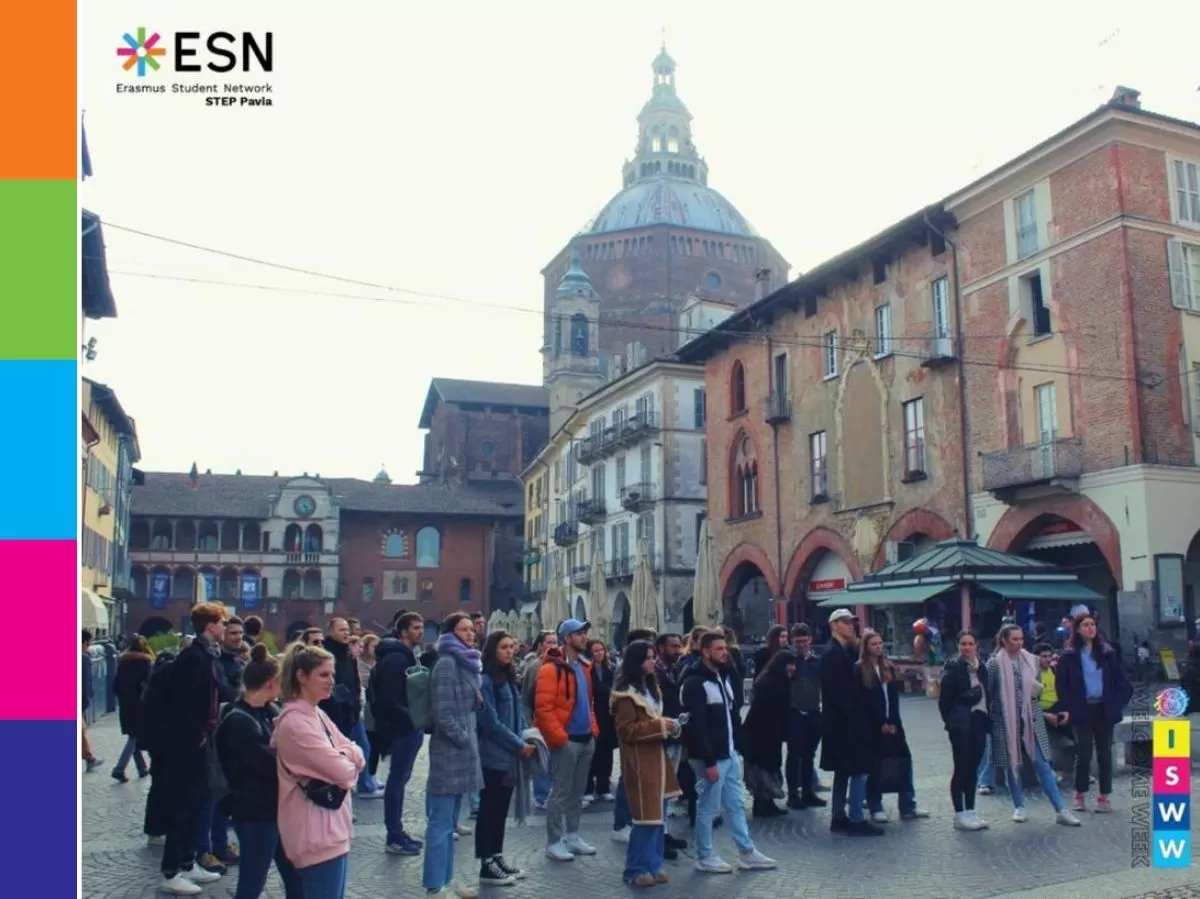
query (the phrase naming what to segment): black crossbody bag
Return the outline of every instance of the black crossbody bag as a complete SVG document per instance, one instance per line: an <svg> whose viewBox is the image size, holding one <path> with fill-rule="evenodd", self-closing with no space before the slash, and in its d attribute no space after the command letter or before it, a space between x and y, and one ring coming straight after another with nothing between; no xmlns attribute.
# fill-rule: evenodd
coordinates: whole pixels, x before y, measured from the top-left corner
<svg viewBox="0 0 1200 899"><path fill-rule="evenodd" d="M317 779L311 779L301 784L302 791L308 800L318 807L333 811L339 810L344 803L349 791L336 785ZM321 724L332 747L336 750L336 746L323 717L318 714Z"/></svg>

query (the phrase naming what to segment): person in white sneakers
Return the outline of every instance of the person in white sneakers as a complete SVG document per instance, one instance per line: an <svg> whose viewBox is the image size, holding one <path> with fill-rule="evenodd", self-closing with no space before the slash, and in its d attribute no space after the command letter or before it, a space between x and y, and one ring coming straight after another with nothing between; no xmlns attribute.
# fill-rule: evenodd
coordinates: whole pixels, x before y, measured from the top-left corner
<svg viewBox="0 0 1200 899"><path fill-rule="evenodd" d="M774 869L778 864L757 850L749 834L744 805L743 771L737 748L741 719L737 695L729 679L729 650L724 634L716 630L705 633L700 639L700 661L689 668L682 679L681 694L685 714L684 739L696 779L697 807L695 838L697 855L696 870L706 873L730 873L734 868L715 853L712 839L714 819L722 813L739 852L737 867L746 870Z"/></svg>
<svg viewBox="0 0 1200 899"><path fill-rule="evenodd" d="M994 767L1005 771L1014 807L1013 822L1023 823L1027 818L1020 774L1023 754L1032 763L1044 793L1056 810L1058 824L1077 827L1082 823L1064 804L1049 760L1051 753L1045 720L1037 701L1041 690L1037 658L1023 648L1024 636L1020 626L1011 623L1003 626L998 637L999 649L987 663L988 693L992 723L992 762Z"/></svg>
<svg viewBox="0 0 1200 899"><path fill-rule="evenodd" d="M938 702L939 710L950 741L953 761L950 788L954 810L954 827L959 830L976 831L988 828L987 822L980 818L975 808L977 789L977 776L986 745L987 735L991 725L986 670L979 657L977 639L971 631L965 629L957 637L958 654L944 663Z"/></svg>

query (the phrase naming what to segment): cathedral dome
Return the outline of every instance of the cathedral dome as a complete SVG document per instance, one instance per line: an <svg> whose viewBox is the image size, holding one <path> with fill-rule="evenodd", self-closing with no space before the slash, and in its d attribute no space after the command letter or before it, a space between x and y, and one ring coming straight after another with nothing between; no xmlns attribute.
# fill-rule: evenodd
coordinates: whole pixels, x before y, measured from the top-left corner
<svg viewBox="0 0 1200 899"><path fill-rule="evenodd" d="M618 193L583 231L584 235L598 235L656 225L668 225L746 238L755 238L758 234L733 204L717 191L695 180L667 175L639 179Z"/></svg>

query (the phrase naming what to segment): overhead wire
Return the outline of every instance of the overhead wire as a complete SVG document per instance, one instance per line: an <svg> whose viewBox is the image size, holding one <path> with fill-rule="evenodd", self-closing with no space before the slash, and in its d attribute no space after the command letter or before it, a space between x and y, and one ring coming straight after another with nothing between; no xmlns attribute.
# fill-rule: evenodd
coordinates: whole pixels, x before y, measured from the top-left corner
<svg viewBox="0 0 1200 899"><path fill-rule="evenodd" d="M512 311L546 317L545 310L493 303L457 296L413 289L330 273L212 247L106 221L104 227L191 250L299 275L413 297L464 304L499 311ZM1157 386L1166 379L1161 375L1145 373L1135 376L1075 367L1023 362L1001 365L993 359L970 359L963 353L957 361L966 366L1057 375L1063 375ZM302 289L281 285L254 284L158 273L125 271L116 268L111 274L220 286L225 286L404 305L430 305L419 301L395 296L381 297ZM592 323L692 337L710 333L710 329L696 329L603 317L587 320ZM841 350L860 346L859 342L837 338L831 344L823 337L808 338L770 334L772 345ZM729 329L721 331L722 335L754 342L764 342L769 338L762 331ZM922 360L928 359L928 353L898 350L889 345L887 355ZM914 341L929 342L929 335L889 337L889 343ZM1010 339L1010 335L964 335L964 340L993 340Z"/></svg>

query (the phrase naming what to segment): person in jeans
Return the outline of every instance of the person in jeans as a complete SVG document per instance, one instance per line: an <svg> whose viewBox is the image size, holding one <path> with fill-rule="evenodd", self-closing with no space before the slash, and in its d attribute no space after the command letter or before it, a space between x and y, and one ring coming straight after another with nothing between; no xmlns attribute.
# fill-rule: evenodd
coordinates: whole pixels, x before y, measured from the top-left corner
<svg viewBox="0 0 1200 899"><path fill-rule="evenodd" d="M812 636L808 625L800 623L793 626L791 633L792 647L796 657L796 667L791 682L787 745L786 778L789 793L788 806L795 809L826 806L827 802L815 792L819 785L815 770L815 754L821 738L820 659L812 652Z"/></svg>
<svg viewBox="0 0 1200 899"><path fill-rule="evenodd" d="M696 870L706 873L729 873L734 869L716 854L713 845L713 821L722 810L739 853L738 867L747 870L775 868L776 862L757 851L749 834L744 805L743 773L737 749L741 720L737 696L726 672L729 659L726 639L719 630L704 633L699 642L699 661L688 668L682 680L681 692L684 709L690 717L684 727L685 742L696 779L697 807L695 838L697 857Z"/></svg>
<svg viewBox="0 0 1200 899"><path fill-rule="evenodd" d="M424 740L424 733L414 727L408 708L407 689L407 671L418 664L417 653L421 646L424 633L424 619L416 612L404 612L395 620L395 636L381 639L376 650L376 662L370 678L371 708L377 738L390 757L390 765L383 799L386 830L385 852L413 856L420 854L423 844L405 831L402 816L405 791L410 780L415 762Z"/></svg>
<svg viewBox="0 0 1200 899"><path fill-rule="evenodd" d="M1023 759L1027 758L1036 772L1044 793L1056 811L1058 823L1067 826L1080 826L1080 821L1064 805L1055 777L1048 760L1051 752L1044 716L1037 703L1040 688L1037 658L1023 648L1024 636L1020 627L1010 623L1001 628L998 639L999 649L987 663L989 709L992 720L992 763L995 769L1004 771L1014 806L1013 821L1022 824L1027 818L1020 774Z"/></svg>
<svg viewBox="0 0 1200 899"><path fill-rule="evenodd" d="M119 658L114 685L114 690L118 703L120 729L126 740L124 747L111 773L112 778L121 783L128 783L128 778L125 772L132 758L139 778L145 778L150 770L137 744L137 736L140 730L141 699L150 676L155 658L155 654L144 636L135 633L129 647Z"/></svg>
<svg viewBox="0 0 1200 899"><path fill-rule="evenodd" d="M519 759L531 757L537 749L520 736L527 726L513 660L516 652L516 639L501 630L488 633L483 653L482 706L477 717L480 755L484 786L480 794L480 804L475 836L476 857L480 860L480 884L508 885L525 876L523 871L508 864L503 857L504 837L508 813L519 772Z"/></svg>
<svg viewBox="0 0 1200 899"><path fill-rule="evenodd" d="M215 736L219 761L231 792L221 803L233 823L241 851L238 879L234 899L258 899L264 891L273 861L281 877L287 899L301 899L300 881L280 842L278 824L279 782L276 753L270 743L278 708L275 704L280 692L280 666L262 643L251 647L251 657L241 675L242 695L224 714Z"/></svg>
<svg viewBox="0 0 1200 899"><path fill-rule="evenodd" d="M545 652L558 646L557 634L552 631L541 631L535 639L532 650L524 660L521 673L522 695L523 707L528 721L535 720L533 700L538 673L543 662ZM532 785L534 808L540 811L546 811L552 780L551 771L535 776Z"/></svg>
<svg viewBox="0 0 1200 899"><path fill-rule="evenodd" d="M1093 746L1097 757L1099 788L1094 810L1099 813L1110 812L1113 770L1112 746L1114 728L1123 718L1124 710L1132 696L1132 687L1112 646L1099 634L1096 619L1089 611L1075 616L1072 641L1060 656L1055 677L1061 707L1057 718L1062 725L1073 723L1076 737L1075 790L1072 807L1076 811L1086 811L1090 776L1090 766Z"/></svg>
<svg viewBox="0 0 1200 899"><path fill-rule="evenodd" d="M81 632L82 663L81 668L82 675L81 694L81 756L86 765L86 772L90 773L96 770L103 764L104 760L93 753L87 733L86 716L93 697L91 643L93 638L92 632L84 628Z"/></svg>
<svg viewBox="0 0 1200 899"><path fill-rule="evenodd" d="M664 869L666 802L680 794L674 768L666 753L665 740L680 733L678 721L662 717L662 696L655 672L655 653L651 641L636 641L626 647L611 698L611 704L620 751L623 781L633 822L623 877L629 886L645 887L669 882L669 878Z"/></svg>
<svg viewBox="0 0 1200 899"><path fill-rule="evenodd" d="M951 745L953 767L950 782L950 789L954 811L954 826L956 830L977 831L985 829L989 826L976 812L976 779L990 726L987 672L978 653L978 642L972 631L964 630L957 637L958 654L944 664L937 704Z"/></svg>
<svg viewBox="0 0 1200 899"><path fill-rule="evenodd" d="M619 777L615 795L615 799L612 829L612 839L619 843L628 843L631 835L632 819L624 783L620 778L623 774ZM645 641L653 644L656 639L656 633L651 629L633 629L626 635L625 650L635 642ZM593 696L593 704L599 700L599 696ZM597 715L598 726L600 724L600 714L598 710ZM678 692L676 687L676 697Z"/></svg>
<svg viewBox="0 0 1200 899"><path fill-rule="evenodd" d="M437 645L438 658L433 668L430 683L430 693L433 730L429 746L429 773L426 790L428 819L423 867L423 884L429 897L440 897L450 895L471 899L477 895L476 889L454 882L455 832L460 811L466 794L484 787L476 715L483 704L481 652L474 647L475 629L469 616L460 612L446 617Z"/></svg>
<svg viewBox="0 0 1200 899"><path fill-rule="evenodd" d="M320 647L293 643L284 654L281 675L281 694L285 704L276 721L272 744L276 748L279 790L278 823L281 844L288 859L295 865L304 899L344 899L348 873L348 859L353 830L351 792L366 762L359 747L340 731L318 706L332 695L335 683L334 656ZM346 791L339 808L331 809L310 800L304 786L313 781L320 781Z"/></svg>
<svg viewBox="0 0 1200 899"><path fill-rule="evenodd" d="M854 615L847 609L839 608L830 615L829 622L832 640L820 663L820 684L822 700L822 719L821 768L834 774L831 796L831 831L856 836L879 836L884 832L868 821L864 812L868 775L871 769L870 746L872 742L866 706L862 701L861 683L855 671L858 649Z"/></svg>
<svg viewBox="0 0 1200 899"><path fill-rule="evenodd" d="M547 650L537 677L534 701L535 723L551 753L552 785L547 812L547 857L557 861L572 861L576 855L594 855L597 850L584 841L578 833L588 775L593 755L598 728L592 702L590 665L583 658L590 622L568 619L560 624L558 631L561 649Z"/></svg>
<svg viewBox="0 0 1200 899"><path fill-rule="evenodd" d="M191 624L196 633L193 641L181 650L169 669L170 695L177 699L171 706L170 721L157 722L162 734L161 742L153 746L153 772L155 779L161 779L163 805L168 814L166 838L161 863L163 879L159 887L160 892L178 895L194 895L193 886L217 882L221 875L196 865L196 840L207 791L206 745L215 732L219 713L218 664L227 611L221 603L197 603L191 610Z"/></svg>

